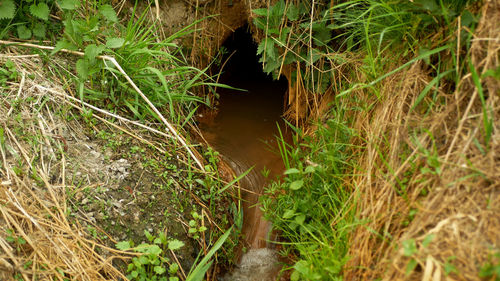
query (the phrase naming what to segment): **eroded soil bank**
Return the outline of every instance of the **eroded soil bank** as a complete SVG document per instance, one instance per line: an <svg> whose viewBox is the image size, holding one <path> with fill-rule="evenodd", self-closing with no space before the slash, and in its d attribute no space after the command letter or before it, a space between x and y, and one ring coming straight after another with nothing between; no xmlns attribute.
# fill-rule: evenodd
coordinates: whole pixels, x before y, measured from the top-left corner
<svg viewBox="0 0 500 281"><path fill-rule="evenodd" d="M200 251L206 246L203 225L209 226L208 219L220 223L226 215L226 211L219 211L214 219L201 203L209 191L199 184L214 175L197 171L186 162L183 150L163 135L140 129L129 122L110 121L96 114L81 115L79 101L66 93L57 77L51 76L52 65L44 66L39 56L16 55L20 50L12 47L10 55L0 54L0 64L10 61L15 75L23 80L13 80L2 86L0 113L0 214L0 233L9 239L23 239L16 249L7 244L0 251L1 258L5 256L4 249L11 249L17 253L0 263L0 280L10 280L24 271L17 265L28 264L39 271L36 276L52 276L52 267L59 266L58 276L86 275L84 280L124 280L131 255L116 249L116 243L127 242L132 246L151 242L146 232L155 237L162 236L177 243L175 251L161 251L162 259L180 266L171 276L182 276L182 271L188 272L195 262ZM213 209L229 205L228 201L222 203L223 196L211 201ZM43 259L32 260L33 252L42 255Z"/></svg>

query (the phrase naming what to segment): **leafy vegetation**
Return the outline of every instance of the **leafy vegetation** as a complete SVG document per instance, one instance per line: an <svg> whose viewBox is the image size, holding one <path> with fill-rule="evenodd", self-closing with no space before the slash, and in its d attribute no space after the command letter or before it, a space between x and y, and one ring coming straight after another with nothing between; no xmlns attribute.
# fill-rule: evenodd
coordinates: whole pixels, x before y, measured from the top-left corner
<svg viewBox="0 0 500 281"><path fill-rule="evenodd" d="M281 183L276 182L269 188L263 202L266 218L272 221L273 225L290 244L284 248L287 254L294 255L291 249L299 253L293 266L292 280L328 280L340 275L343 265L347 259L348 242L349 234L356 221L350 206L353 202L351 197L352 189L345 185L344 180L349 170L351 153L349 141L353 131L347 127L340 110L338 119L331 119L326 122L328 128L321 126L313 136L305 136L296 128L297 137L302 140L295 148L282 141L281 151L287 170L285 171L286 179ZM308 162L302 161L307 157Z"/></svg>
<svg viewBox="0 0 500 281"><path fill-rule="evenodd" d="M73 101L88 104L81 109L81 118L106 144L114 153L119 153L125 143L120 136L95 129L98 123L95 110L101 109L146 123L155 123L162 113L180 130L188 124L196 109L205 100L193 93L197 87L226 87L212 81L205 70L190 66L183 53L183 48L177 45L178 39L194 31L195 22L168 36L159 36L157 23L147 17L149 8L143 6L139 9L136 1L133 11L125 17L117 14L110 1L48 0L0 0L0 39L13 40L7 44L17 45L16 41L31 40L31 47L51 45L55 47L50 54L39 52L51 69L57 69L56 80L63 79L65 90L74 94ZM217 172L217 154L212 151L206 151L207 163L202 173L191 166L193 159L189 159L178 168L179 161L169 161L173 154L179 159L178 144L167 139L169 147L165 157L144 160L144 168L159 172L158 177L162 184L155 185L154 195L167 191L179 202L171 202L183 212L191 213L192 219L185 223L190 226L187 234L201 249L198 266L194 264L190 272L184 272L178 260L173 260L175 253L184 247L184 243L161 232L156 237L145 230L144 235L148 242L135 247L132 239L120 242L116 246L119 250L129 251L135 255L128 266L127 277L131 280L202 280L212 264L214 256L230 235L232 240L225 254L217 255L220 260L233 256L232 248L237 243L236 234L230 230L222 233L223 229L228 229L232 221L229 211L221 208L222 201L229 201L228 196L216 193L228 187ZM105 196L105 192L84 188L85 203L79 202L70 206L68 216L74 219L78 212L88 212L98 205L100 210L109 209L110 201L105 202L92 196ZM9 61L0 67L0 85L5 86L19 81L20 76L14 63ZM107 236L93 225L87 225L86 232L95 240L105 240ZM184 210L187 201L196 199L205 206L201 216L191 204ZM129 158L145 153L138 146L127 152ZM207 224L207 212L225 214ZM74 65L67 71L55 58L60 58ZM146 104L135 87L139 88L152 104ZM109 212L103 211L99 222L109 220ZM12 233L12 242L19 243L23 241ZM177 194L180 185L187 190L185 194ZM19 176L23 175L23 166L19 165ZM74 192L69 192L69 200L74 200ZM130 187L126 187L125 192L135 193ZM184 177L178 182L174 179L180 175ZM111 64L109 58L116 60L116 64ZM216 222L219 230L212 229ZM140 210L152 209L149 205ZM42 44L35 40L45 40Z"/></svg>
<svg viewBox="0 0 500 281"><path fill-rule="evenodd" d="M466 149L455 154L466 163L451 163L458 136L471 135L466 145L479 151L478 155L494 160L497 107L493 102L495 93L490 93L491 79L500 79L500 67L490 68L488 63L479 62L472 49L474 33L479 21L478 0L402 0L292 1L277 0L270 6L252 10L253 23L260 38L257 52L265 72L277 78L285 73L293 90L288 94L310 110L301 116L296 108L296 125L288 124L295 132L295 143L289 144L280 138L280 152L286 167L283 180L270 185L261 200L266 216L281 235L280 253L292 262L284 268L290 271L290 280L343 280L347 271L373 270L383 250L394 248L404 276L410 279L428 261L421 257L436 246L439 233L401 239L398 235L413 225L425 211L419 200L433 194L436 181L442 191L470 178L492 182L496 179L482 169ZM57 74L74 100L83 104L80 118L93 130L97 122L89 105L157 126L160 112L180 130L188 125L197 108L211 100L194 94L199 87L221 87L202 69L191 67L177 42L194 31L199 20L168 36L160 36L156 22L135 5L129 15L117 14L110 0L0 0L0 39L13 38L20 43L25 42L54 45L51 54L39 53L44 62L53 67L55 55L65 59L73 66ZM134 255L126 267L129 280L202 280L215 259L232 260L242 221L241 214L235 204L220 196L244 175L229 183L223 183L217 167L218 153L208 148L202 155L207 161L202 174L192 168L193 160L188 158L182 167L167 160L178 155L177 142L169 140L172 150L154 159L143 159L142 165L158 174L158 189L171 191L173 200L183 200L174 186L182 184L184 192L204 206L203 212L186 208L185 226L189 236L203 249L190 270L185 273L174 257L186 245L162 232L144 232L145 242L135 246L131 240L117 242L116 248ZM360 201L372 200L370 192L360 193L360 174L366 174L374 187L379 179L390 190L387 203L379 197L373 198L398 210L389 212L388 224L376 224L385 213L370 209L375 216L365 218L360 213ZM37 185L49 188L49 182L31 167L44 157L33 156L33 163L24 163L7 141L13 135L0 127L0 148L18 158L11 168L13 177L29 176ZM379 256L369 256L370 261L349 265L357 241L353 241L353 232L360 229L370 234L370 240L364 245L377 246ZM481 278L499 279L499 255L496 251L485 263L473 265ZM0 86L6 89L24 77L9 59L0 68ZM18 254L33 244L13 226L4 230L6 241ZM463 273L457 256L446 255L435 267L442 266L445 276ZM429 125L429 117L444 112L463 111L467 113L441 119L461 119L441 127ZM419 68L415 84L408 86L416 95L406 98L401 73ZM480 121L474 132L463 133L459 129L452 141L442 136L458 123L460 129L479 117ZM22 140L37 148L53 141L39 136L28 136L18 127ZM468 173L448 183L443 179L453 165L462 167ZM101 131L97 134L113 152L120 148L118 139ZM379 108L392 102L394 96L402 98L400 111L404 115L390 115L391 110ZM207 211L213 214L221 213L219 230L207 227ZM451 97L472 89L474 96L455 100L456 108L447 107ZM86 231L93 239L106 238L94 226L87 225ZM362 122L375 116L377 110L389 116L379 123ZM130 157L144 153L140 147L134 145L126 152ZM62 280L71 274L57 267L55 276ZM475 96L480 110L467 116ZM41 99L34 111L41 112L48 99ZM52 207L41 213L40 218L53 217ZM11 109L16 108L22 98L17 97L10 102ZM133 85L137 86L152 104L147 104ZM58 144L58 159L63 157L64 146ZM23 261L20 265L30 269L32 261ZM173 174L184 177L180 183L175 180ZM16 279L26 279L23 273L16 273ZM469 190L476 181L462 187ZM12 119L22 120L21 112ZM0 168L7 169L5 158ZM116 59L117 64L110 63L109 57ZM44 264L35 270L50 268ZM216 253L225 245L225 252ZM100 195L87 190L88 195ZM68 60L63 53L72 55Z"/></svg>
<svg viewBox="0 0 500 281"><path fill-rule="evenodd" d="M366 73L373 78L378 78L386 63L385 56L396 49L402 50L403 55L424 53L427 47L419 46L426 36L433 35L460 16L462 25L470 28L477 20L471 12L464 9L468 1L437 1L433 0L409 1L360 0L344 1L333 6L327 1L318 1L313 4L305 2L297 3L281 0L268 8L252 10L257 16L254 20L255 26L264 32L265 38L259 45L258 49L265 72L272 73L275 77L282 72L283 67L289 65L295 68L298 63L300 69L309 69L304 73L303 81L308 90L318 93L324 93L335 77L335 66L346 62L345 53L356 52L365 54ZM297 68L291 75L293 84L296 80ZM467 36L464 32L462 40Z"/></svg>
<svg viewBox="0 0 500 281"><path fill-rule="evenodd" d="M358 131L355 116L372 116L374 109L392 99L386 92L391 82L400 86L404 81L387 82L391 78L423 61L425 70L431 77L412 102L410 112L427 116L440 111L446 104L439 91L452 92L461 87L460 82L470 74L478 91L483 110L483 139L481 150L486 151L490 144L494 112L481 96L483 82L472 64L470 52L472 35L478 21L476 1L438 1L430 0L408 1L360 0L331 3L327 1L285 1L281 0L266 8L253 10L255 26L263 32L258 51L265 70L276 77L291 70L287 76L296 95L307 96L311 117L318 108L317 101L330 92L336 94L329 110L323 111L321 124L314 125L314 133L304 134L296 128L297 139L294 147L282 142L281 151L286 170L284 182L271 184L263 201L266 214L285 239L282 254L291 258L294 262L290 267L292 280L341 280L351 249L353 231L370 221L363 221L355 211L359 194L349 181L358 177L353 173L362 173L355 163L367 146L374 146L373 141L368 141L364 128ZM439 154L437 137L422 123L405 127L416 137L410 137L417 148L419 162L408 161L411 168L406 171L405 178L394 177L390 185L407 206L402 227L410 225L417 213L411 202L409 179L420 174L440 178L444 173L443 156ZM388 143L388 136L381 134L379 144L374 147L378 160L376 170L382 172L382 177L392 178L400 167L391 166L388 160L400 151L399 158L406 160L411 154L391 147L398 143ZM415 239L402 241L403 255L407 260L406 275L411 276L420 261L416 258L417 246ZM378 244L395 242L386 230L367 229L369 233L374 233ZM448 260L445 266L447 273L456 272L456 268ZM415 136L425 134L427 139L425 144ZM430 192L427 186L419 195L424 196ZM425 239L423 249L431 242Z"/></svg>
<svg viewBox="0 0 500 281"><path fill-rule="evenodd" d="M0 3L0 38L1 38L7 35L10 30L14 31L20 39L32 39L33 37L37 39L45 39L50 32L47 31L55 32L62 26L49 17L56 5L65 8L75 7L80 2L77 0L61 0L57 1L51 0L38 0L40 1L26 0L17 1L11 0L2 0Z"/></svg>

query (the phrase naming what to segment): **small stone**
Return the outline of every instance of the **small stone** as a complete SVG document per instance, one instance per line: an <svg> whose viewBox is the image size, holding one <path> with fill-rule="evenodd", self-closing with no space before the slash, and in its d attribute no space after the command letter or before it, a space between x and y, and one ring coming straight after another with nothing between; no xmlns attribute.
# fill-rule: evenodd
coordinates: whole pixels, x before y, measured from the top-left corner
<svg viewBox="0 0 500 281"><path fill-rule="evenodd" d="M133 218L136 223L140 221L140 212L136 212L135 211L134 216Z"/></svg>

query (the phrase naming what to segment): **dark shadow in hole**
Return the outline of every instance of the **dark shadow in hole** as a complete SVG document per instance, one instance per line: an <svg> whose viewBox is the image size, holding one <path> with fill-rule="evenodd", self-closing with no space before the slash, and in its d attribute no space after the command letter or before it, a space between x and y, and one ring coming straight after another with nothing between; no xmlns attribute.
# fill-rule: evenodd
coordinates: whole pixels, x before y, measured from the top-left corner
<svg viewBox="0 0 500 281"><path fill-rule="evenodd" d="M219 91L220 97L220 104L223 108L228 102L233 107L235 102L240 102L244 103L246 108L256 106L261 106L263 110L256 110L260 113L267 115L272 112L281 115L284 109L284 105L285 94L289 84L283 75L279 80L273 80L272 76L263 72L262 67L262 63L258 61L260 58L257 54L258 45L253 39L247 25L239 28L231 35L227 38L223 45L226 50L222 63L226 62L223 69L219 82L226 84L230 86L247 90L249 92L240 92L232 90L222 89Z"/></svg>
<svg viewBox="0 0 500 281"><path fill-rule="evenodd" d="M223 58L223 62L228 60L223 70L222 80L228 80L232 77L251 80L261 80L272 81L272 77L270 75L266 75L262 70L262 63L258 62L260 58L257 54L257 44L253 39L246 24L238 29L228 37L222 46L227 52Z"/></svg>

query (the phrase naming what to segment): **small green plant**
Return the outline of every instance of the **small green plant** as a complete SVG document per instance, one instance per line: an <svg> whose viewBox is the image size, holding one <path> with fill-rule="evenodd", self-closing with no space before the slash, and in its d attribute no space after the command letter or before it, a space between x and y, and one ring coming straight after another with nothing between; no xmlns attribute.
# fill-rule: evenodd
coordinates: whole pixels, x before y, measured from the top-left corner
<svg viewBox="0 0 500 281"><path fill-rule="evenodd" d="M196 211L192 211L191 214L193 218L188 222L189 226L188 233L193 236L194 239L199 239L200 236L199 235L207 230L207 227L200 225L203 219Z"/></svg>
<svg viewBox="0 0 500 281"><path fill-rule="evenodd" d="M17 80L19 76L19 74L13 61L9 60L7 60L4 65L4 67L0 66L0 86L4 87L7 86L7 82L13 82Z"/></svg>
<svg viewBox="0 0 500 281"><path fill-rule="evenodd" d="M489 280L493 280L498 281L500 280L500 251L499 251L488 257L489 261L480 267L479 277L484 278L489 278Z"/></svg>
<svg viewBox="0 0 500 281"><path fill-rule="evenodd" d="M407 257L411 257L406 267L406 269L405 273L407 276L411 274L417 265L418 263L416 259L412 257L418 251L417 248L416 243L414 239L409 239L402 242L403 251L403 255Z"/></svg>
<svg viewBox="0 0 500 281"><path fill-rule="evenodd" d="M415 240L416 239L410 239L403 241L401 244L403 251L403 255L410 258L410 259L406 267L406 271L405 272L406 276L409 276L417 266L418 262L415 256L414 255L420 250L417 248L417 244ZM432 241L435 237L435 234L428 234L423 240L421 244L423 248L427 248Z"/></svg>
<svg viewBox="0 0 500 281"><path fill-rule="evenodd" d="M66 9L73 6L79 5L79 0L60 0L56 1L52 0L23 0L19 1L9 0L0 0L0 26L1 32L0 37L4 37L9 31L15 27L16 34L19 39L30 39L34 37L37 39L45 39L47 35L47 31L51 28L57 30L61 26L54 23L57 23L50 19L50 13L58 7L62 9Z"/></svg>
<svg viewBox="0 0 500 281"><path fill-rule="evenodd" d="M268 188L262 200L266 218L272 222L274 227L282 233L282 237L288 241L284 247L284 251L295 258L291 275L291 280L330 280L334 277L340 277L343 265L347 262L348 238L351 227L355 224L353 213L348 211L352 208L348 200L350 193L348 189L342 187L344 173L349 166L348 156L350 149L347 143L352 133L339 110L336 117L326 121L327 126L319 126L314 136L305 136L296 128L298 139L303 138L303 142L295 148L283 141L279 141L281 154L286 168L285 177L281 182L275 182ZM303 160L306 156L308 160L305 164Z"/></svg>
<svg viewBox="0 0 500 281"><path fill-rule="evenodd" d="M17 252L20 252L21 248L21 246L26 244L26 240L25 239L21 237L16 235L13 229L7 229L6 231L7 235L6 237L6 241L15 245Z"/></svg>
<svg viewBox="0 0 500 281"><path fill-rule="evenodd" d="M447 276L453 273L457 274L458 272L457 268L452 263L455 258L456 260L456 256L451 256L447 258L445 264L444 262L444 267L445 275Z"/></svg>
<svg viewBox="0 0 500 281"><path fill-rule="evenodd" d="M127 277L130 280L144 280L175 281L179 280L177 276L179 265L171 260L167 255L168 251L174 251L178 250L184 246L184 242L174 239L167 239L166 235L161 231L158 236L154 236L145 230L144 233L149 242L133 247L133 243L128 241L120 242L116 244L116 247L121 250L131 250L142 255L132 258L131 263L128 264L127 270L128 274Z"/></svg>

